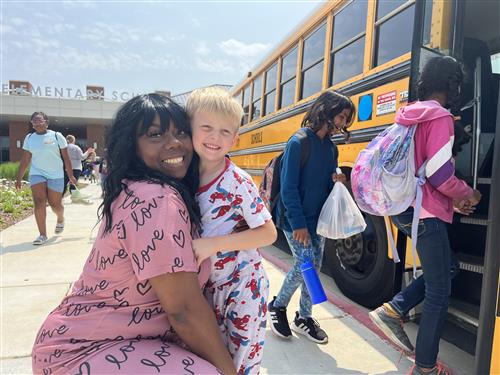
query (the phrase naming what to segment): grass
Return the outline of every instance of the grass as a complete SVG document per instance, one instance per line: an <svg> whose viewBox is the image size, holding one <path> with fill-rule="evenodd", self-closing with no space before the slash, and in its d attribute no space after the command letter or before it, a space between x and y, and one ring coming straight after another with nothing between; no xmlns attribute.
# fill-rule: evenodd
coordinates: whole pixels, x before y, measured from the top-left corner
<svg viewBox="0 0 500 375"><path fill-rule="evenodd" d="M19 162L6 162L0 164L0 178L11 180L15 180L16 179L20 164ZM22 179L27 181L29 173L29 169L28 167Z"/></svg>

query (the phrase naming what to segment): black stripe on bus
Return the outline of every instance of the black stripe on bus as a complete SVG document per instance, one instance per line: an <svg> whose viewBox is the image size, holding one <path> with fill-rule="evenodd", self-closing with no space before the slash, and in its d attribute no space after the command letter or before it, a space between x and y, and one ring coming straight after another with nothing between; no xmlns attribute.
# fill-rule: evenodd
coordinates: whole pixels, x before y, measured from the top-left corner
<svg viewBox="0 0 500 375"><path fill-rule="evenodd" d="M338 90L349 96L354 95L403 78L408 76L410 71L410 61L406 61L393 67L365 78L347 85ZM244 134L251 131L294 116L307 110L311 106L315 99L311 99L287 111L273 115L257 124L240 128L239 134Z"/></svg>
<svg viewBox="0 0 500 375"><path fill-rule="evenodd" d="M350 139L349 144L366 142L370 141L374 138L391 124L387 124L385 125L379 126L366 129L355 130L350 133L351 135ZM263 146L234 151L229 153L230 157L245 155L250 155L263 153L268 152L275 152L283 150L286 146L286 142L281 142L274 144ZM332 141L336 144L346 144L345 140L343 135L339 134L332 137ZM266 148L273 148L273 146L279 146L282 145L282 147L278 150L271 150L267 151Z"/></svg>

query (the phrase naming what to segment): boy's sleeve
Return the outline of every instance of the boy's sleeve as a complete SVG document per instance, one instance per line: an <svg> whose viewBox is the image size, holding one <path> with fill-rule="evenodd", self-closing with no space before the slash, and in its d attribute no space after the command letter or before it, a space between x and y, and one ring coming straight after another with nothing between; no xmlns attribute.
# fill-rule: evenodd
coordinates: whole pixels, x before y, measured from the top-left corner
<svg viewBox="0 0 500 375"><path fill-rule="evenodd" d="M452 149L454 138L453 120L450 117L435 119L429 126L428 132L429 136L426 146L427 163L425 169L425 174L428 182L441 193L449 198L458 199L466 199L472 196L473 192L472 188L467 185L465 181L458 179L455 175L455 167L452 155Z"/></svg>
<svg viewBox="0 0 500 375"><path fill-rule="evenodd" d="M233 201L236 205L237 210L245 220L250 229L257 228L273 218L265 206L263 201L258 192L258 188L257 187L251 178L239 174L235 171L233 171L236 182L234 192L235 190L235 197ZM239 180L243 182L240 185L237 181Z"/></svg>
<svg viewBox="0 0 500 375"><path fill-rule="evenodd" d="M292 137L288 143L283 156L282 160L280 184L280 193L282 201L286 209L285 215L293 230L299 229L308 227L304 216L302 204L299 191L300 179L300 172L301 146L300 142L296 137Z"/></svg>
<svg viewBox="0 0 500 375"><path fill-rule="evenodd" d="M192 247L191 225L187 208L179 197L172 192L167 194L146 200L134 207L126 221L125 234L125 238L121 240L121 244L129 255L134 273L140 281L167 273L182 272L198 272L198 268Z"/></svg>

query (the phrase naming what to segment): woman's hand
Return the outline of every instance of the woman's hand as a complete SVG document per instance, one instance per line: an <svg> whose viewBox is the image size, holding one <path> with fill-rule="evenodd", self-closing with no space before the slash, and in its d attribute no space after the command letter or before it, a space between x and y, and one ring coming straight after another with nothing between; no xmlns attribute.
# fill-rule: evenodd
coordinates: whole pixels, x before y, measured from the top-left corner
<svg viewBox="0 0 500 375"><path fill-rule="evenodd" d="M192 272L177 272L160 275L149 279L151 285L168 317L170 323L183 342L187 344L191 351L206 360L219 369L226 375L236 375L236 370L230 355L224 343L213 311L208 304L200 289L197 274Z"/></svg>
<svg viewBox="0 0 500 375"><path fill-rule="evenodd" d="M213 255L217 253L218 249L214 246L216 241L212 238L199 238L197 239L193 239L192 243L192 247L197 261L199 267L203 261Z"/></svg>
<svg viewBox="0 0 500 375"><path fill-rule="evenodd" d="M19 178L16 179L15 188L18 190L20 190L22 186L21 179Z"/></svg>
<svg viewBox="0 0 500 375"><path fill-rule="evenodd" d="M77 180L74 176L73 174L68 174L68 178L71 184L76 186L77 184Z"/></svg>

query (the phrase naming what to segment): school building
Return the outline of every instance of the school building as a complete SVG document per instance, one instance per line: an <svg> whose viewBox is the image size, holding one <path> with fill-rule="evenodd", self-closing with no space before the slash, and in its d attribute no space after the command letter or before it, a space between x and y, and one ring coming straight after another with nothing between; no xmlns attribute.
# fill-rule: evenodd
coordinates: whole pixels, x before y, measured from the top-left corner
<svg viewBox="0 0 500 375"><path fill-rule="evenodd" d="M27 81L20 81L10 80L8 84L2 84L0 111L0 162L13 161L20 161L22 154L22 143L25 137L32 129L29 122L32 114L37 111L44 111L49 116L49 129L60 132L65 136L71 134L75 136L76 142L84 151L89 147L95 148L97 156L103 156L104 146L104 138L106 127L110 126L114 115L120 106L126 101L139 93L117 92L105 93L104 87L87 85L85 90L47 86L43 87L33 85ZM178 103L184 106L190 91L173 96L167 91L155 91L170 97ZM213 85L229 90L232 86L226 85Z"/></svg>

